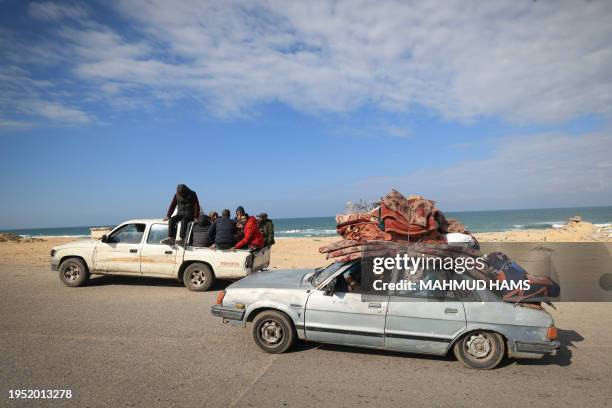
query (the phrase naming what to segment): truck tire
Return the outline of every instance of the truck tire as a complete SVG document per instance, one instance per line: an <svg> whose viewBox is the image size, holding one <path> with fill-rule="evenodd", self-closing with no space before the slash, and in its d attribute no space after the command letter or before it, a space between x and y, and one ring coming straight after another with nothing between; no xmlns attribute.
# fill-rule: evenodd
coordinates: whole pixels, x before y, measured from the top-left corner
<svg viewBox="0 0 612 408"><path fill-rule="evenodd" d="M86 284L90 276L89 271L85 263L80 258L68 258L61 263L58 269L60 279L66 286L73 287L78 287Z"/></svg>
<svg viewBox="0 0 612 408"><path fill-rule="evenodd" d="M468 334L460 339L454 346L454 353L457 359L463 363L466 367L476 369L493 369L501 362L505 354L505 343L502 336L497 333L485 331L476 331Z"/></svg>
<svg viewBox="0 0 612 408"><path fill-rule="evenodd" d="M210 267L203 263L193 263L186 268L183 274L183 283L189 290L196 291L206 291L211 287L215 279L214 275Z"/></svg>
<svg viewBox="0 0 612 408"><path fill-rule="evenodd" d="M285 352L295 344L296 336L295 327L289 318L283 313L275 311L264 311L256 316L253 323L253 336L256 344L263 350L269 353L278 354Z"/></svg>

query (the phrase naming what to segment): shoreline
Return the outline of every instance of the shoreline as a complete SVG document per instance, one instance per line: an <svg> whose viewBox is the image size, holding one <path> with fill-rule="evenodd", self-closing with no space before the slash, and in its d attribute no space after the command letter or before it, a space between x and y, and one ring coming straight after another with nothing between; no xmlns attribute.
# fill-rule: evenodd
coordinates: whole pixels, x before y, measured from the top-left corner
<svg viewBox="0 0 612 408"><path fill-rule="evenodd" d="M581 221L577 221L560 228L521 230L512 230L472 234L481 242L612 242L612 226L604 227ZM276 237L276 243L272 249L270 270L288 268L311 268L318 267L326 263L325 255L319 253L318 248L341 239L338 235L332 237L326 236L300 237ZM0 234L0 263L20 266L49 265L49 254L52 247L81 239L77 237L63 236L21 238L16 240L6 240L6 235Z"/></svg>

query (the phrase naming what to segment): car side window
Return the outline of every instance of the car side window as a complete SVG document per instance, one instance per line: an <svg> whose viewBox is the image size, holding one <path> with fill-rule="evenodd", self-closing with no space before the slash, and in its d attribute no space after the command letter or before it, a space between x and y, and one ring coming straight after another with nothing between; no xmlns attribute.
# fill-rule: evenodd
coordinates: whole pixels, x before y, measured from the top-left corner
<svg viewBox="0 0 612 408"><path fill-rule="evenodd" d="M415 282L416 285L414 290L400 290L396 291L395 295L402 296L427 299L444 300L457 300L457 295L454 290L446 290L442 285L446 282L451 282L447 271L434 269L434 270L419 270L408 279Z"/></svg>
<svg viewBox="0 0 612 408"><path fill-rule="evenodd" d="M344 293L348 292L353 293L361 293L361 262L357 261L352 264L349 268L338 276L335 292Z"/></svg>
<svg viewBox="0 0 612 408"><path fill-rule="evenodd" d="M109 241L113 243L119 243L136 244L141 242L143 237L146 225L138 223L131 224L127 224L123 226L112 234Z"/></svg>
<svg viewBox="0 0 612 408"><path fill-rule="evenodd" d="M158 245L162 243L160 242L168 237L168 224L152 224L147 238L147 244L151 244Z"/></svg>

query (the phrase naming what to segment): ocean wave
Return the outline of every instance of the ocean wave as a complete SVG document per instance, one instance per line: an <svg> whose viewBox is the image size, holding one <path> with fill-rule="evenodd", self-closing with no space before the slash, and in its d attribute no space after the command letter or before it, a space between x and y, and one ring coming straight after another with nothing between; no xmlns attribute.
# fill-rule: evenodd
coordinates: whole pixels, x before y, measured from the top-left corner
<svg viewBox="0 0 612 408"><path fill-rule="evenodd" d="M32 235L24 234L22 235L18 235L24 238L42 238L46 239L53 238L90 238L90 235Z"/></svg>
<svg viewBox="0 0 612 408"><path fill-rule="evenodd" d="M531 222L524 224L513 224L509 227L514 230L533 229L541 229L552 228L557 229L565 227L568 224L564 221L539 221L537 222Z"/></svg>

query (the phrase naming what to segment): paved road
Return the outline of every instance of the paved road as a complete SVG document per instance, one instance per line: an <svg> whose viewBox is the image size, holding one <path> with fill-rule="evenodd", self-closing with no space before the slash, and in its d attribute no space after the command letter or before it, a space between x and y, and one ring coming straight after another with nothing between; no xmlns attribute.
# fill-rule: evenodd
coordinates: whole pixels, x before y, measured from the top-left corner
<svg viewBox="0 0 612 408"><path fill-rule="evenodd" d="M577 407L606 406L612 399L612 304L562 304L554 314L564 345L561 356L540 361L508 362L494 371L467 370L451 358L434 358L323 345L301 345L291 353L275 356L262 353L254 344L249 330L223 325L209 314L217 292L191 293L177 283L152 279L94 278L91 286L75 289L64 287L54 273L45 268L31 268L0 265L0 385L2 406L69 406L88 407L107 406L152 407L192 406L213 407L242 406L246 407L323 406L345 407L364 406L486 406L560 406ZM74 395L72 400L36 401L8 400L8 389L71 389Z"/></svg>

